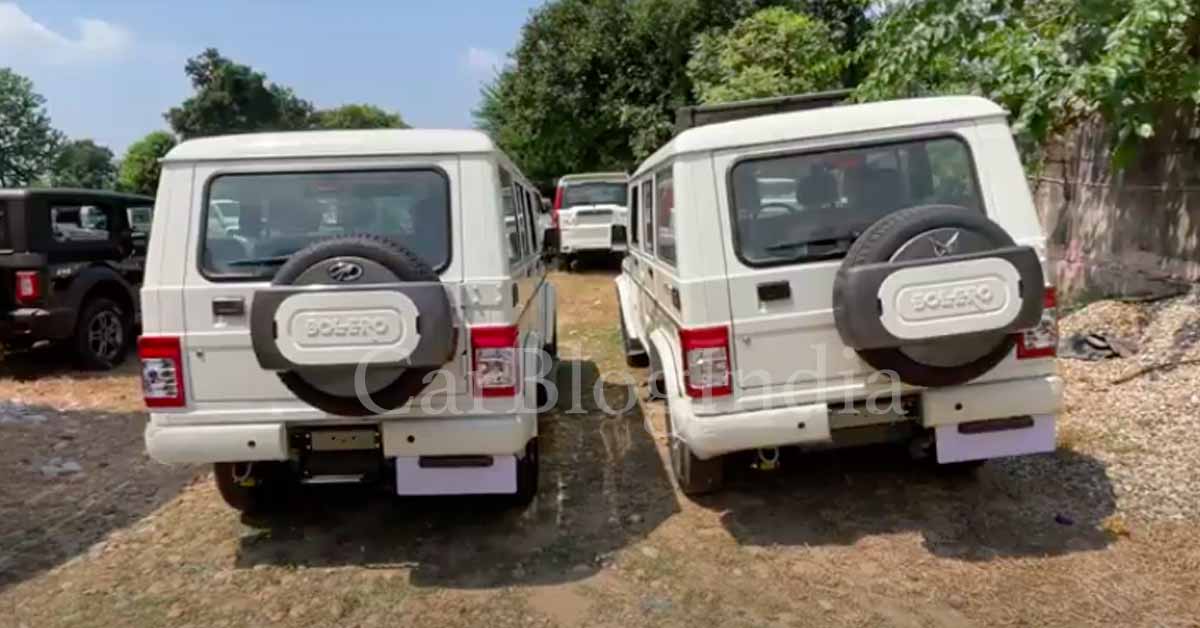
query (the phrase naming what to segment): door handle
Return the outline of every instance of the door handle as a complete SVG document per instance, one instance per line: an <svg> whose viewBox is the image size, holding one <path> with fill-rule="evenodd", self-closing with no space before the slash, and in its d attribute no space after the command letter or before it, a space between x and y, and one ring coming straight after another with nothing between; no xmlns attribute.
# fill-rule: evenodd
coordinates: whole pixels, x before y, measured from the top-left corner
<svg viewBox="0 0 1200 628"><path fill-rule="evenodd" d="M757 287L757 293L760 301L764 301L786 300L791 298L790 283L786 281L779 281L760 284Z"/></svg>
<svg viewBox="0 0 1200 628"><path fill-rule="evenodd" d="M211 303L212 309L213 316L245 316L245 299L238 297L226 297L224 298L214 298Z"/></svg>
<svg viewBox="0 0 1200 628"><path fill-rule="evenodd" d="M653 268L647 268L646 272L649 277L654 277L654 272Z"/></svg>

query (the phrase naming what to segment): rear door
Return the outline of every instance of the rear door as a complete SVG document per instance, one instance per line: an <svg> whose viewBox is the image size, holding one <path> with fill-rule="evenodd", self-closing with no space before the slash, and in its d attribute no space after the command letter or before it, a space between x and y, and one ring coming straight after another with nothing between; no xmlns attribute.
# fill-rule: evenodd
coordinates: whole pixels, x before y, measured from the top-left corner
<svg viewBox="0 0 1200 628"><path fill-rule="evenodd" d="M934 131L918 140L876 139L829 145L800 144L755 155L732 151L715 155L716 172L729 173L718 184L733 235L726 251L737 385L749 395L770 388L822 388L835 395L839 389L857 389L872 370L839 340L832 313L832 286L845 253L858 234L884 215L906 207L930 204L954 204L983 210L969 146L972 128Z"/></svg>
<svg viewBox="0 0 1200 628"><path fill-rule="evenodd" d="M399 241L436 269L450 289L452 307L460 307L455 286L461 281L461 231L452 224L451 209L459 204L459 165L456 156L407 161L317 161L287 170L269 162L234 167L200 164L195 168L190 231L194 234L187 249L178 253L186 256L184 306L190 399L196 410L223 421L262 418L263 412L300 418L324 414L293 397L274 372L261 369L252 347L248 321L255 291L269 286L274 272L289 255L317 240L353 233L376 233ZM449 204L431 215L412 190L434 180L448 183ZM462 379L465 370L458 362L447 366L447 372ZM434 382L429 389L445 391L448 386ZM221 215L203 208L221 207ZM466 390L461 380L455 390Z"/></svg>

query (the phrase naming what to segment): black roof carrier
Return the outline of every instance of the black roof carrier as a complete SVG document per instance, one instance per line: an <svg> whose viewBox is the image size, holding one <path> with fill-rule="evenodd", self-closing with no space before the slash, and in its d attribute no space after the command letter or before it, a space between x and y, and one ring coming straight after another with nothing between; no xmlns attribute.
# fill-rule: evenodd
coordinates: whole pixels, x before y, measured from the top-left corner
<svg viewBox="0 0 1200 628"><path fill-rule="evenodd" d="M676 110L675 123L675 134L681 133L686 130L704 125L769 114L807 110L833 106L843 103L853 93L848 88L814 93L757 99L718 104L680 107Z"/></svg>

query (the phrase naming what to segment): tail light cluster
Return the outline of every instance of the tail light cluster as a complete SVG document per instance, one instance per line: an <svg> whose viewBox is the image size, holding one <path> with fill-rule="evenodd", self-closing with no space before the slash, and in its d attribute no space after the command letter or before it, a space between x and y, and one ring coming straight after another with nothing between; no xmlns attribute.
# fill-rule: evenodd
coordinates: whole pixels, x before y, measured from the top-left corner
<svg viewBox="0 0 1200 628"><path fill-rule="evenodd" d="M564 193L564 187L560 185L556 189L554 200L551 213L551 225L554 229L559 227L559 212L562 208Z"/></svg>
<svg viewBox="0 0 1200 628"><path fill-rule="evenodd" d="M727 396L732 393L730 353L729 348L729 331L726 326L690 329L680 329L681 345L684 357L686 394L693 398Z"/></svg>
<svg viewBox="0 0 1200 628"><path fill-rule="evenodd" d="M142 379L144 399L147 406L153 408L182 407L186 405L185 396L181 342L178 337L155 336L143 336L138 339L138 349L142 370Z"/></svg>
<svg viewBox="0 0 1200 628"><path fill-rule="evenodd" d="M519 378L517 341L519 329L515 326L478 326L471 328L472 367L474 386L477 396L486 397L512 397L517 394Z"/></svg>
<svg viewBox="0 0 1200 628"><path fill-rule="evenodd" d="M1044 358L1056 356L1058 343L1056 292L1053 286L1045 289L1044 298L1044 309L1039 323L1034 327L1017 333L1016 355L1018 359Z"/></svg>
<svg viewBox="0 0 1200 628"><path fill-rule="evenodd" d="M39 271L27 270L15 272L15 298L18 304L23 305L33 305L40 301L42 297L42 285Z"/></svg>

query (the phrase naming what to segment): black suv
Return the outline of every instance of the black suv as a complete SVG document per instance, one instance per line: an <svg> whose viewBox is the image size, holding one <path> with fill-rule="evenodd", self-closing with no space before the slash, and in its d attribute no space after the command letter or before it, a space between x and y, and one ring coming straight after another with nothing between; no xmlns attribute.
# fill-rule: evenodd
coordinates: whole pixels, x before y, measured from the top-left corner
<svg viewBox="0 0 1200 628"><path fill-rule="evenodd" d="M0 342L7 348L25 348L42 341L68 341L87 368L110 369L125 360L139 315L138 289L143 277L145 252L154 200L149 197L91 190L49 189L0 189Z"/></svg>

